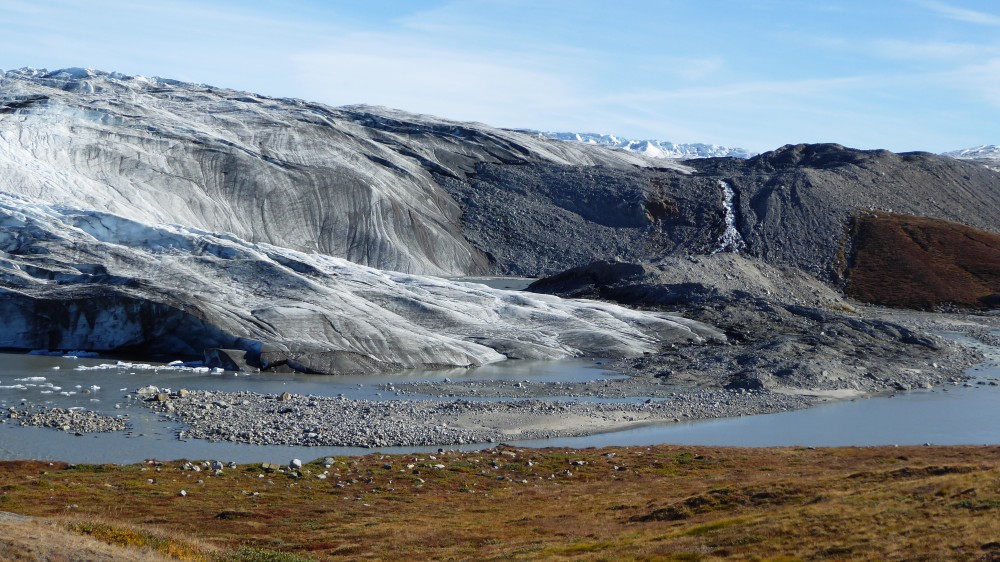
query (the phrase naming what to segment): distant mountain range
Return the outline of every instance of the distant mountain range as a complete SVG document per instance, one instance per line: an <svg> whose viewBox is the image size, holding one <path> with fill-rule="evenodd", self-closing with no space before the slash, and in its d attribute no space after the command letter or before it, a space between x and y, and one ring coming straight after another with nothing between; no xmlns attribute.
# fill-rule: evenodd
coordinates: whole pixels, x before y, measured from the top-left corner
<svg viewBox="0 0 1000 562"><path fill-rule="evenodd" d="M1000 146L996 145L981 145L981 146L942 153L942 155L960 159L979 159L1000 160Z"/></svg>
<svg viewBox="0 0 1000 562"><path fill-rule="evenodd" d="M679 143L657 140L633 140L609 134L529 131L523 131L533 133L540 136L558 140L605 146L636 152L652 158L679 159L692 159L722 157L749 158L758 155L746 149L701 143ZM940 155L958 159L986 161L1000 161L1000 145L981 145L981 146L945 152Z"/></svg>
<svg viewBox="0 0 1000 562"><path fill-rule="evenodd" d="M652 140L633 140L608 134L586 133L529 131L544 137L566 141L609 146L643 154L649 157L657 158L688 159L719 157L727 157L748 158L757 154L742 148L735 148L703 143L676 143L668 141Z"/></svg>

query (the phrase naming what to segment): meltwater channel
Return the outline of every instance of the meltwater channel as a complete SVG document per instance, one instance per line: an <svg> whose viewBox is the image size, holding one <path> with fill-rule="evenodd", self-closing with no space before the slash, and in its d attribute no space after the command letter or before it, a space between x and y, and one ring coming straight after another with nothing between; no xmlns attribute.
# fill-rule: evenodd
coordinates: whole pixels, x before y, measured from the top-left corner
<svg viewBox="0 0 1000 562"><path fill-rule="evenodd" d="M149 383L162 387L270 393L284 392L369 399L401 399L378 389L380 384L444 379L440 372L419 372L406 375L366 376L326 376L187 372L163 370L156 372L125 368L75 371L76 366L106 364L108 360L4 354L0 356L0 404L4 409L23 403L46 403L51 406L79 407L110 414L123 413L129 416L130 432L77 435L49 428L19 427L13 419L0 424L0 459L36 459L88 463L130 463L150 459L211 459L240 462L286 462L292 458L313 459L329 455L368 454L375 450L362 448L263 446L176 439L178 427L124 396ZM968 386L958 385L819 405L805 410L736 418L647 425L626 430L581 437L508 442L515 446L576 448L667 443L724 446L844 446L936 444L1000 444L1000 386L990 385L1000 378L1000 350L985 347L986 360L971 371L975 377ZM469 371L461 376L471 378L552 381L586 381L616 375L590 360L543 362L509 362ZM385 453L433 450L437 447L377 449ZM460 447L466 449L490 446L485 444Z"/></svg>

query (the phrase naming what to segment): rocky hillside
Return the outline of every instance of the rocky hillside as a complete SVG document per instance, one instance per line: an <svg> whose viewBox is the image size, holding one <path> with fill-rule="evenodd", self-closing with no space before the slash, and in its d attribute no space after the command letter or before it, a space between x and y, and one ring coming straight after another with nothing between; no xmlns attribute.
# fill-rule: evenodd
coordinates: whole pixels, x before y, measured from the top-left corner
<svg viewBox="0 0 1000 562"><path fill-rule="evenodd" d="M836 280L850 221L857 213L871 210L925 216L959 223L995 232L1000 230L1000 174L973 164L927 153L897 154L883 150L859 151L832 144L789 146L745 160L724 159L689 161L703 175L711 176L729 184L735 193L735 224L745 243L746 253L774 264L795 266L827 280Z"/></svg>
<svg viewBox="0 0 1000 562"><path fill-rule="evenodd" d="M926 153L897 154L886 151L861 151L830 144L788 146L747 159L715 158L684 161L692 172L652 168L616 169L545 164L520 166L482 163L467 177L438 178L462 210L461 223L467 239L493 262L496 273L550 274L598 259L644 261L666 255L708 254L722 249L739 251L774 265L796 267L828 281L839 282L848 228L854 215L873 210L934 217L992 231L1000 230L1000 174L972 163Z"/></svg>
<svg viewBox="0 0 1000 562"><path fill-rule="evenodd" d="M665 311L715 325L726 333L732 345L666 350L627 362L638 376L653 376L670 383L695 386L712 385L731 388L762 389L843 397L861 393L939 385L950 380L968 364L952 343L876 318L866 318L823 282L796 269L772 267L758 260L731 254L718 254L711 256L666 258L650 264L595 262L533 283L527 290L576 298L599 298L646 309Z"/></svg>
<svg viewBox="0 0 1000 562"><path fill-rule="evenodd" d="M441 184L462 209L461 222L467 239L491 260L494 273L532 276L554 273L599 259L641 261L668 254L707 254L718 248L726 226L723 190L716 179L654 168L613 169L606 167L551 165L513 166L482 163L476 166L476 173L465 178L439 177Z"/></svg>

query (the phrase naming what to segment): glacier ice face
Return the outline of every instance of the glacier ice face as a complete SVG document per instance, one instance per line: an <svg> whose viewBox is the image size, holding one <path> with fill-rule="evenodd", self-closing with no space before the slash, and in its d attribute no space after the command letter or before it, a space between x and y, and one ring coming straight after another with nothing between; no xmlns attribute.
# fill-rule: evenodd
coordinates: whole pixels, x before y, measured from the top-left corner
<svg viewBox="0 0 1000 562"><path fill-rule="evenodd" d="M216 348L241 350L251 365L324 373L388 371L406 368L480 365L509 358L547 359L581 355L635 356L670 343L697 343L725 337L709 326L672 316L634 311L607 304L496 290L479 285L373 269L338 258L246 241L236 236L182 225L154 225L108 212L34 200L26 196L0 193L0 315L6 319L0 333L0 347L23 349L64 349L197 356Z"/></svg>
<svg viewBox="0 0 1000 562"><path fill-rule="evenodd" d="M24 69L0 74L0 191L28 196L36 200L117 214L150 224L178 223L212 232L229 232L244 240L336 256L381 269L438 275L466 275L488 272L490 259L463 237L458 204L438 185L438 177L464 177L482 163L541 163L619 168L665 165L642 155L592 146L558 142L533 135L365 106L334 108L293 99L278 99L207 86L82 69L44 70Z"/></svg>
<svg viewBox="0 0 1000 562"><path fill-rule="evenodd" d="M201 85L77 69L52 71L24 69L0 75L0 316L0 347L28 350L78 350L207 358L213 364L335 373L478 365L510 358L546 359L580 355L627 356L648 352L670 343L696 343L724 337L711 327L670 316L637 312L609 305L506 292L414 274L459 275L487 271L489 259L465 239L458 204L438 185L442 178L465 178L485 164L540 164L625 170L655 165L643 155L541 139L533 135L364 106L335 109L298 100L271 98Z"/></svg>

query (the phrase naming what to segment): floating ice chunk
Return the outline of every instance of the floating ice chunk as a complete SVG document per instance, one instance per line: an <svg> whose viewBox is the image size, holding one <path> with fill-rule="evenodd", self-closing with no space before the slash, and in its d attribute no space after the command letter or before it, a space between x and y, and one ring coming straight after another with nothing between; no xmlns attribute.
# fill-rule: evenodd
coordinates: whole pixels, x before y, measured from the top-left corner
<svg viewBox="0 0 1000 562"><path fill-rule="evenodd" d="M144 396L152 396L157 394L161 392L159 388L153 385L149 385L147 386L136 390L136 394Z"/></svg>
<svg viewBox="0 0 1000 562"><path fill-rule="evenodd" d="M60 368L60 366L54 366L53 365L52 370L59 370Z"/></svg>
<svg viewBox="0 0 1000 562"><path fill-rule="evenodd" d="M97 385L93 385L89 387L90 390L95 391L100 390L101 388L101 387Z"/></svg>
<svg viewBox="0 0 1000 562"><path fill-rule="evenodd" d="M42 394L46 394L45 395L51 394L54 392L51 390L44 390L39 392Z"/></svg>
<svg viewBox="0 0 1000 562"><path fill-rule="evenodd" d="M0 386L0 389L10 389L23 390L27 390L27 387L23 385L17 384L19 385L10 385Z"/></svg>
<svg viewBox="0 0 1000 562"><path fill-rule="evenodd" d="M15 379L15 381L22 382L42 382L47 380L46 377L36 376L32 377L27 377Z"/></svg>
<svg viewBox="0 0 1000 562"><path fill-rule="evenodd" d="M179 362L174 362L167 366L138 363L119 362L114 364L107 363L91 366L78 366L73 370L80 371L126 370L130 374L136 374L136 371L150 371L159 372L163 371L184 372L210 372L209 367L204 367L202 362L183 363Z"/></svg>
<svg viewBox="0 0 1000 562"><path fill-rule="evenodd" d="M221 374L225 372L224 369L217 367L211 371L213 375L214 374Z"/></svg>
<svg viewBox="0 0 1000 562"><path fill-rule="evenodd" d="M64 396L71 396L76 394L76 392L72 391L63 391L59 393Z"/></svg>
<svg viewBox="0 0 1000 562"><path fill-rule="evenodd" d="M77 350L69 351L52 351L45 349L40 349L36 350L28 351L28 355L45 356L60 356L64 358L74 359L82 357L99 357L98 353L90 351Z"/></svg>
<svg viewBox="0 0 1000 562"><path fill-rule="evenodd" d="M80 358L97 357L100 355L98 353L90 351L74 350L76 351L69 351L62 355L65 358Z"/></svg>

